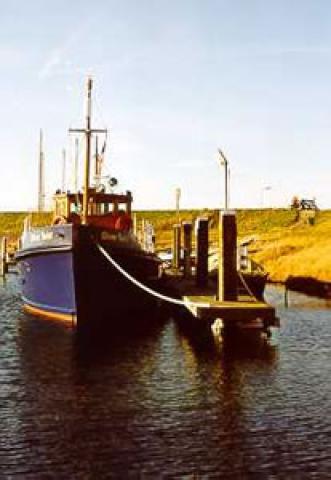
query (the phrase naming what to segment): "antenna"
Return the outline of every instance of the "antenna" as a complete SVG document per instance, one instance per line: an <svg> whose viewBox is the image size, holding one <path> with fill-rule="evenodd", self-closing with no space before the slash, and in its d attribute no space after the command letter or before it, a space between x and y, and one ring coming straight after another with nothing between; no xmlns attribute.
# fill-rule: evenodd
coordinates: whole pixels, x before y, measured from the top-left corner
<svg viewBox="0 0 331 480"><path fill-rule="evenodd" d="M40 129L39 150L39 168L38 177L39 175L38 182L38 211L40 212L44 211L45 205L44 206L45 201L45 197L44 176L44 162L43 141L43 133L42 129Z"/></svg>

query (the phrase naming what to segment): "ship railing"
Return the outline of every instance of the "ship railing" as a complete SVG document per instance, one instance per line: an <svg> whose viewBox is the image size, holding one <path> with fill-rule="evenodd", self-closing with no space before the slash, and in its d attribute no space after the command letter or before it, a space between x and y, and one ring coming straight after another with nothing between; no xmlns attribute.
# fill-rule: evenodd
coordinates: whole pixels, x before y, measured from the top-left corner
<svg viewBox="0 0 331 480"><path fill-rule="evenodd" d="M138 222L135 216L134 218L134 233L138 242L144 250L151 253L155 253L155 232L153 224L149 220L142 219Z"/></svg>

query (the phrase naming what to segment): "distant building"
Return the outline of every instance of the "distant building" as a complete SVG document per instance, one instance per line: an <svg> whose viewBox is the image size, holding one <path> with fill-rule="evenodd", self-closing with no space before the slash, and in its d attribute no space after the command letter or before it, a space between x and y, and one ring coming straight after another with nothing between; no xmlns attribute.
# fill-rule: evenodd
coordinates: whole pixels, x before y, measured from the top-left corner
<svg viewBox="0 0 331 480"><path fill-rule="evenodd" d="M301 199L299 208L302 210L318 210L315 199Z"/></svg>
<svg viewBox="0 0 331 480"><path fill-rule="evenodd" d="M314 211L318 210L317 204L315 199L299 199L299 197L295 196L294 196L291 202L291 207L292 209L303 210L314 210Z"/></svg>

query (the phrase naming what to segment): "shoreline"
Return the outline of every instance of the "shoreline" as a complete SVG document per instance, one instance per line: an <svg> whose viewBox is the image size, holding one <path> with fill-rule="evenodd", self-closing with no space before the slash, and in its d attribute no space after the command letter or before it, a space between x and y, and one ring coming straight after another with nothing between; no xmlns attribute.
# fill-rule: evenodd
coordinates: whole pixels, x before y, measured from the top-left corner
<svg viewBox="0 0 331 480"><path fill-rule="evenodd" d="M248 252L252 259L262 266L269 275L268 282L285 285L289 289L324 298L331 298L331 253L330 249L331 225L331 210L319 211L313 224L298 218L294 210L281 208L275 209L236 209L238 237L241 241L247 239L252 240ZM157 250L171 248L173 233L173 225L178 222L177 212L174 210L135 211L137 222L139 226L143 219L153 224L155 231ZM0 236L7 236L9 248L14 248L23 228L23 221L27 214L32 214L32 224L36 226L43 226L50 223L52 216L51 212L0 212ZM219 210L213 209L180 210L180 221L195 221L199 216L209 217L209 240L211 245L218 245L218 226Z"/></svg>
<svg viewBox="0 0 331 480"><path fill-rule="evenodd" d="M289 290L295 291L309 295L325 299L331 299L331 282L327 282L319 280L313 277L295 276L290 275L285 282L285 288Z"/></svg>
<svg viewBox="0 0 331 480"><path fill-rule="evenodd" d="M297 292L327 300L331 299L331 282L322 281L317 279L313 277L306 277L291 275L284 281L277 281L268 279L267 283L271 285L280 285L288 290Z"/></svg>

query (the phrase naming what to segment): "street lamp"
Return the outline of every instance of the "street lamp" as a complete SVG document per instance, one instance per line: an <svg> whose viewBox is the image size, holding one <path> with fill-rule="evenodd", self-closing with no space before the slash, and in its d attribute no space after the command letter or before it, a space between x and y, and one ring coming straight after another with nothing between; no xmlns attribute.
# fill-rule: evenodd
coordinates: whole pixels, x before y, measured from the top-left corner
<svg viewBox="0 0 331 480"><path fill-rule="evenodd" d="M177 222L179 225L180 221L180 204L181 192L181 188L177 187L175 191L176 201L176 208Z"/></svg>
<svg viewBox="0 0 331 480"><path fill-rule="evenodd" d="M229 176L228 169L228 161L221 149L218 149L218 152L220 156L220 163L223 167L224 166L225 171L224 174L224 203L225 211L229 210L228 209L228 174Z"/></svg>
<svg viewBox="0 0 331 480"><path fill-rule="evenodd" d="M267 185L262 188L262 208L264 208L265 200L265 192L269 191L273 188L269 185Z"/></svg>

